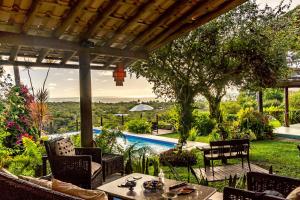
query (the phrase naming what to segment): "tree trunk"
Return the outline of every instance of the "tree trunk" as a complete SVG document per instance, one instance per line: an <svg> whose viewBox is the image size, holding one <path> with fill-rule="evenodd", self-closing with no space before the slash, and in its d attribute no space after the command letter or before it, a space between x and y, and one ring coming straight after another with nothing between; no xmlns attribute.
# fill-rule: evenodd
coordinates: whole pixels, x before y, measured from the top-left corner
<svg viewBox="0 0 300 200"><path fill-rule="evenodd" d="M180 107L179 124L179 128L180 138L179 142L181 145L185 143L186 143L188 136L189 136L189 132L192 126L192 122L193 118L192 113L193 109L192 105L194 96L190 90L189 86L186 86L182 88L180 97L181 97L178 102Z"/></svg>
<svg viewBox="0 0 300 200"><path fill-rule="evenodd" d="M222 98L216 97L212 97L208 99L209 103L209 108L210 116L211 118L216 120L217 123L222 123L223 121L223 119L220 107L221 99Z"/></svg>

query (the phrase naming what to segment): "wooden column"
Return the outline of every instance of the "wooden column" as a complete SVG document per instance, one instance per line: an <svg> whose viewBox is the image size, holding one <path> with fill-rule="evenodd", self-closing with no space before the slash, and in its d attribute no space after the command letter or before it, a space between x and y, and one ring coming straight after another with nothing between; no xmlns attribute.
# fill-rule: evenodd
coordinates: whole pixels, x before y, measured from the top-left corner
<svg viewBox="0 0 300 200"><path fill-rule="evenodd" d="M13 67L14 72L15 82L16 86L20 86L20 78L19 67L15 65Z"/></svg>
<svg viewBox="0 0 300 200"><path fill-rule="evenodd" d="M262 91L258 91L257 94L257 99L258 107L258 111L261 113L263 113L263 92Z"/></svg>
<svg viewBox="0 0 300 200"><path fill-rule="evenodd" d="M92 120L92 115L91 82L91 75L90 62L90 58L89 54L87 50L79 50L79 69L80 91L80 102L81 124L81 146L84 147L93 147L93 139Z"/></svg>
<svg viewBox="0 0 300 200"><path fill-rule="evenodd" d="M285 112L284 117L285 123L285 127L289 127L289 102L288 91L288 87L285 87L284 90L285 99L284 97L285 101Z"/></svg>

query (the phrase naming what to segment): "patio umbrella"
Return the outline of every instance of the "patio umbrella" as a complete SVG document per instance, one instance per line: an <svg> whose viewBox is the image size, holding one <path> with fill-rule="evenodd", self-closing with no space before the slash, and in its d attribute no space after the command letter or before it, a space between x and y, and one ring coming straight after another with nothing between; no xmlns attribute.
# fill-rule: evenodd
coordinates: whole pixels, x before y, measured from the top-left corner
<svg viewBox="0 0 300 200"><path fill-rule="evenodd" d="M139 104L135 106L128 111L133 112L140 112L147 111L155 109L154 108L148 105L144 104ZM141 114L141 119L142 117L142 112Z"/></svg>

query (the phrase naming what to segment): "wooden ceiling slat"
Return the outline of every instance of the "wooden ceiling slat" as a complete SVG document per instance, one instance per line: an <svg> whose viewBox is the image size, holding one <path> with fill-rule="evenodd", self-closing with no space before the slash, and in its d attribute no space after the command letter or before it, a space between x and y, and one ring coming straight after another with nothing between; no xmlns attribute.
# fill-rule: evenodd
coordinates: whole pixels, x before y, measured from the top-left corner
<svg viewBox="0 0 300 200"><path fill-rule="evenodd" d="M150 48L151 49L155 49L162 45L163 45L179 37L183 34L192 30L206 23L223 14L231 10L241 4L247 1L248 0L230 0L232 1L228 1L221 6L213 12L209 13L195 21L194 23L188 24L187 24L184 26L179 30L172 34L165 37L160 38L156 41L153 41L153 43L148 44ZM164 41L160 41L164 39L162 38L166 39Z"/></svg>
<svg viewBox="0 0 300 200"><path fill-rule="evenodd" d="M11 50L9 60L11 61L15 61L15 60L20 49L20 46L14 46Z"/></svg>
<svg viewBox="0 0 300 200"><path fill-rule="evenodd" d="M140 18L146 11L152 7L153 7L153 3L152 0L148 0L148 1L138 8L137 7L138 11L136 13L127 20L126 21L123 25L120 26L118 30L114 32L112 36L105 44L106 46L110 46L118 36L119 35L126 31L127 28L131 26L135 23L136 23L139 18L140 20Z"/></svg>
<svg viewBox="0 0 300 200"><path fill-rule="evenodd" d="M170 17L174 15L178 12L178 8L187 3L190 0L182 0L179 2L175 3L168 9L159 17L153 22L152 22L150 26L140 33L139 33L137 37L127 45L127 49L131 48L132 47L136 44L139 44L141 40L150 36L153 32L153 30L162 25L165 21L167 17Z"/></svg>
<svg viewBox="0 0 300 200"><path fill-rule="evenodd" d="M64 64L63 65L67 63L65 62L67 62L76 54L76 50L75 52L66 52L60 63L60 64Z"/></svg>
<svg viewBox="0 0 300 200"><path fill-rule="evenodd" d="M50 50L49 49L43 48L39 53L39 54L36 61L38 63L42 63L43 60L46 56Z"/></svg>
<svg viewBox="0 0 300 200"><path fill-rule="evenodd" d="M50 38L35 36L26 35L11 33L4 32L0 32L0 43L15 45L30 46L30 47L43 48L58 49L70 51L76 51L80 49L87 48L90 53L99 54L99 55L121 57L139 59L146 59L147 57L147 52L142 50L136 51L135 52L131 51L125 51L120 49L108 47L95 47L91 48L85 47L80 46L78 43L61 40L54 38Z"/></svg>
<svg viewBox="0 0 300 200"><path fill-rule="evenodd" d="M53 35L56 37L60 38L67 29L71 26L72 26L76 19L79 13L86 5L87 0L79 0L77 4L71 11L68 16L55 31Z"/></svg>
<svg viewBox="0 0 300 200"><path fill-rule="evenodd" d="M199 14L200 13L205 13L209 11L209 9L207 8L213 9L211 4L212 3L211 1L207 1L203 3L201 0L197 5L198 6L193 6L190 11L188 11L171 24L169 28L164 31L157 36L156 36L151 40L146 43L146 46L149 46L150 48L156 44L158 44L179 29L185 24L190 22L194 16ZM217 7L221 5L227 0L216 0L213 5L213 6ZM234 1L236 0L232 0Z"/></svg>
<svg viewBox="0 0 300 200"><path fill-rule="evenodd" d="M40 2L39 0L32 0L31 6L28 12L29 14L29 15L23 26L23 32L27 32L31 24L34 19L36 14L38 11L38 9Z"/></svg>

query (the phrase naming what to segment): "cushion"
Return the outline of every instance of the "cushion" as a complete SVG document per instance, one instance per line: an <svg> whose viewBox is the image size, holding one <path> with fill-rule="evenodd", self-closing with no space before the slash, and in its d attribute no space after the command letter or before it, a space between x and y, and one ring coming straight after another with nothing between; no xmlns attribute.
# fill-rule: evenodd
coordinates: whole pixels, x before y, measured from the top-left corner
<svg viewBox="0 0 300 200"><path fill-rule="evenodd" d="M300 186L296 188L290 193L289 194L286 198L288 200L300 200Z"/></svg>
<svg viewBox="0 0 300 200"><path fill-rule="evenodd" d="M82 198L88 200L107 200L107 196L106 195L103 191L95 190L89 190L81 188L70 183L63 182L56 179L52 179L52 189L56 191L71 195L73 196Z"/></svg>
<svg viewBox="0 0 300 200"><path fill-rule="evenodd" d="M66 139L62 139L58 141L56 141L55 145L55 149L56 155L63 156L74 156L75 154L75 149L73 144L69 138L64 138Z"/></svg>
<svg viewBox="0 0 300 200"><path fill-rule="evenodd" d="M92 175L98 170L102 168L101 164L100 164L96 162L91 162L91 173Z"/></svg>
<svg viewBox="0 0 300 200"><path fill-rule="evenodd" d="M18 179L18 176L15 175L8 171L8 170L4 168L3 167L0 171L4 173L10 177L13 178Z"/></svg>
<svg viewBox="0 0 300 200"><path fill-rule="evenodd" d="M273 190L266 190L262 193L264 193L264 195L273 196L284 198L284 194L283 196L280 192Z"/></svg>
<svg viewBox="0 0 300 200"><path fill-rule="evenodd" d="M19 178L30 182L43 187L51 189L52 187L52 182L47 180L37 178L26 176L24 176L20 175Z"/></svg>

